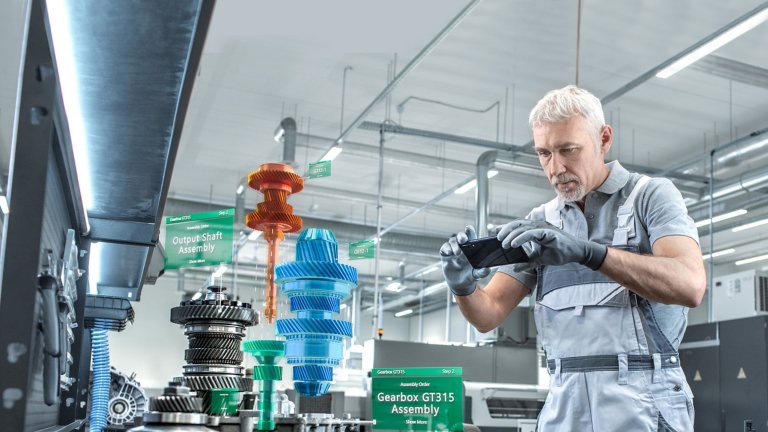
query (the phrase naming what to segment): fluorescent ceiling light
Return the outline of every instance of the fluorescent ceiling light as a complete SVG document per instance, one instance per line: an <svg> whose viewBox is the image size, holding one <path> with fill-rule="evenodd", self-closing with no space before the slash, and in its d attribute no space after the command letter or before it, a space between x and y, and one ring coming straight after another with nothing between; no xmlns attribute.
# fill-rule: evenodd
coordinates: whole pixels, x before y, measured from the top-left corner
<svg viewBox="0 0 768 432"><path fill-rule="evenodd" d="M9 207L7 199L8 198L4 195L0 195L0 211L1 209L3 214L8 214L9 212Z"/></svg>
<svg viewBox="0 0 768 432"><path fill-rule="evenodd" d="M438 265L432 265L419 272L414 275L414 277L421 277L425 275L429 274L438 270Z"/></svg>
<svg viewBox="0 0 768 432"><path fill-rule="evenodd" d="M742 225L734 228L730 231L734 232L738 232L753 228L759 226L763 225L768 224L768 219L762 219L764 220L760 220Z"/></svg>
<svg viewBox="0 0 768 432"><path fill-rule="evenodd" d="M253 241L254 240L258 239L262 234L262 232L257 230L254 230L249 234L248 239Z"/></svg>
<svg viewBox="0 0 768 432"><path fill-rule="evenodd" d="M75 53L72 37L73 33L70 28L70 18L68 14L67 2L61 1L45 2L47 8L58 77L72 145L81 197L86 210L93 208L93 195L91 190L90 163L87 151L86 135L84 125L77 77L79 76L75 65Z"/></svg>
<svg viewBox="0 0 768 432"><path fill-rule="evenodd" d="M192 296L191 300L197 300L201 298L202 297L202 293L203 292L199 291Z"/></svg>
<svg viewBox="0 0 768 432"><path fill-rule="evenodd" d="M474 179L460 187L455 190L454 194L462 194L476 187L477 183L476 179ZM499 170L492 170L487 171L487 178L492 178L499 174Z"/></svg>
<svg viewBox="0 0 768 432"><path fill-rule="evenodd" d="M402 285L399 281L394 281L390 283L385 287L385 290L392 292L399 292Z"/></svg>
<svg viewBox="0 0 768 432"><path fill-rule="evenodd" d="M237 188L236 193L238 195L242 194L245 190L245 188L243 184L239 184Z"/></svg>
<svg viewBox="0 0 768 432"><path fill-rule="evenodd" d="M220 277L224 274L227 269L227 265L223 264L220 264L218 268L213 272L213 276L216 277Z"/></svg>
<svg viewBox="0 0 768 432"><path fill-rule="evenodd" d="M320 158L321 161L333 161L343 150L343 148L339 146L334 146L329 149L325 154L325 155Z"/></svg>
<svg viewBox="0 0 768 432"><path fill-rule="evenodd" d="M665 79L669 77L739 37L768 19L768 9L765 9L734 26L705 44L695 49L681 58L657 73L656 77Z"/></svg>
<svg viewBox="0 0 768 432"><path fill-rule="evenodd" d="M279 124L275 130L274 135L273 137L276 142L281 142L282 137L284 136L285 132L284 128L280 125Z"/></svg>
<svg viewBox="0 0 768 432"><path fill-rule="evenodd" d="M422 296L428 296L438 292L442 290L443 289L447 288L447 286L446 282L440 282L425 288L422 291Z"/></svg>
<svg viewBox="0 0 768 432"><path fill-rule="evenodd" d="M89 253L88 272L89 294L94 295L98 295L98 285L100 277L101 254L102 244L99 242L92 242L90 248Z"/></svg>
<svg viewBox="0 0 768 432"><path fill-rule="evenodd" d="M762 255L736 261L734 264L738 266L748 264L755 262L766 260L768 260L768 254L764 255Z"/></svg>
<svg viewBox="0 0 768 432"><path fill-rule="evenodd" d="M719 215L712 218L712 223L716 223L725 220L729 219L746 214L748 211L745 209L740 209L738 210ZM710 224L710 220L706 218L705 220L694 223L696 227L700 227L705 226Z"/></svg>
<svg viewBox="0 0 768 432"><path fill-rule="evenodd" d="M731 254L735 252L735 249L731 248L732 249L727 249L719 251L713 252L715 253L705 255L702 260L707 260L712 258L716 258L720 256Z"/></svg>
<svg viewBox="0 0 768 432"><path fill-rule="evenodd" d="M406 316L413 313L413 310L411 309L408 309L395 313L395 317L401 317Z"/></svg>

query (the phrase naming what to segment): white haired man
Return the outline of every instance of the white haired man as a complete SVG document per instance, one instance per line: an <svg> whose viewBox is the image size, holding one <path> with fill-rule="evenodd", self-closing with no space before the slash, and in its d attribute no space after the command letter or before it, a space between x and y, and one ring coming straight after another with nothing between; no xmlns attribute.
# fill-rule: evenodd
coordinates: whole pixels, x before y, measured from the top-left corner
<svg viewBox="0 0 768 432"><path fill-rule="evenodd" d="M483 333L497 327L525 296L536 290L534 312L539 339L545 351L550 375L550 390L538 422L538 431L693 431L692 394L681 369L677 349L686 327L688 308L699 306L706 288L706 278L695 225L688 215L680 193L668 179L648 177L625 170L617 161L605 164L605 156L612 144L612 126L606 125L600 101L592 94L574 85L548 92L529 113L534 143L542 167L558 197L532 210L526 218L503 225L497 236L504 248L524 246L529 256L529 263L500 267L485 288L477 288L477 279L489 274L487 269L473 270L458 245L475 236L472 226L448 240L441 249L444 276L467 320Z"/></svg>

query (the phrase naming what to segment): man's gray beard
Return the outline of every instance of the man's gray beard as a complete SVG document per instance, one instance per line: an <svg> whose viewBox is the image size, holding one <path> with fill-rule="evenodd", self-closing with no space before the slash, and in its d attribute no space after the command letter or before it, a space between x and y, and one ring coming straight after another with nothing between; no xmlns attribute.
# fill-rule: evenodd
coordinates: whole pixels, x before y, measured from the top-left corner
<svg viewBox="0 0 768 432"><path fill-rule="evenodd" d="M553 186L556 192L560 198L567 202L576 202L582 200L586 194L583 185L578 177L570 175L566 175L557 178ZM576 187L564 192L557 188L557 183L567 182L565 181L572 181L576 183Z"/></svg>
<svg viewBox="0 0 768 432"><path fill-rule="evenodd" d="M559 189L555 189L558 196L562 199L567 202L576 202L582 200L586 194L585 194L583 186L581 183L578 183L576 187L564 192Z"/></svg>

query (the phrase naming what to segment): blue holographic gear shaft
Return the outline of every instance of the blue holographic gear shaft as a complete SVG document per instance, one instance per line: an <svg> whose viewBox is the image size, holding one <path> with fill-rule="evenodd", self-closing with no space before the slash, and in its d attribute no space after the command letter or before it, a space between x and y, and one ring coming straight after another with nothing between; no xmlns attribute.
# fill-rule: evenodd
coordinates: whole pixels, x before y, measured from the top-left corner
<svg viewBox="0 0 768 432"><path fill-rule="evenodd" d="M286 357L289 364L293 365L294 389L303 396L319 396L327 392L333 379L333 367L338 365L343 355L343 339L351 337L353 330L350 322L333 318L340 312L340 303L349 296L357 284L357 271L354 267L338 262L338 243L332 232L324 229L310 228L301 232L297 241L296 252L296 261L281 264L275 267L276 281L289 299L291 311L297 314L295 318L276 320L276 333L286 338Z"/></svg>

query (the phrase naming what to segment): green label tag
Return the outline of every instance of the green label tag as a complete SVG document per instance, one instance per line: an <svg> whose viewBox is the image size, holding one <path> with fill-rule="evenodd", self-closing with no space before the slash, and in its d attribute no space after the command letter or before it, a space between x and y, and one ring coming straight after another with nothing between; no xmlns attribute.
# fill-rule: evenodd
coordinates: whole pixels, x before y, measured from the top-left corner
<svg viewBox="0 0 768 432"><path fill-rule="evenodd" d="M367 259L374 258L375 248L375 240L364 240L349 244L349 260L363 259Z"/></svg>
<svg viewBox="0 0 768 432"><path fill-rule="evenodd" d="M308 173L308 177L311 178L326 177L331 175L331 160L325 160L309 164Z"/></svg>
<svg viewBox="0 0 768 432"><path fill-rule="evenodd" d="M463 431L463 398L462 369L458 367L441 368L375 369L371 370L372 382L372 416L376 423L372 429L438 431Z"/></svg>
<svg viewBox="0 0 768 432"><path fill-rule="evenodd" d="M166 254L165 269L175 269L185 267L214 266L213 265L232 263L234 209L226 209L194 214L166 217L166 225L165 248Z"/></svg>

